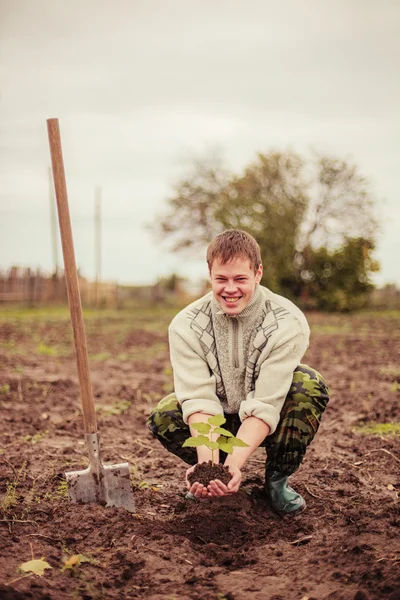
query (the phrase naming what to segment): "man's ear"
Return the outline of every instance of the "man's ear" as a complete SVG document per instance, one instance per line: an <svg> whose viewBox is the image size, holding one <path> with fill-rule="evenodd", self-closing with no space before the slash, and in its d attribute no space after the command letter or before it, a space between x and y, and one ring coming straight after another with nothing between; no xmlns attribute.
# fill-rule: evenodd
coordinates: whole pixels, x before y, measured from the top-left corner
<svg viewBox="0 0 400 600"><path fill-rule="evenodd" d="M262 264L260 264L257 271L255 276L256 282L257 283L259 283L260 282L262 278L263 270Z"/></svg>

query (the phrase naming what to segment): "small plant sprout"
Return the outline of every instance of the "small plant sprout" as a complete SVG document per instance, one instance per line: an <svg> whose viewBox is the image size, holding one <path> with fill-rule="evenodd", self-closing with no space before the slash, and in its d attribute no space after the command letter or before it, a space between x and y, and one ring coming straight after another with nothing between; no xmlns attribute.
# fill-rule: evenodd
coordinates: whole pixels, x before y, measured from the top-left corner
<svg viewBox="0 0 400 600"><path fill-rule="evenodd" d="M192 424L191 427L200 433L198 436L186 439L182 446L185 447L196 447L204 445L210 449L212 453L212 466L214 466L214 452L220 450L228 454L232 454L234 447L247 447L248 444L236 437L229 431L220 426L226 422L226 420L221 414L209 417L208 422L201 422ZM217 436L217 439L213 439Z"/></svg>

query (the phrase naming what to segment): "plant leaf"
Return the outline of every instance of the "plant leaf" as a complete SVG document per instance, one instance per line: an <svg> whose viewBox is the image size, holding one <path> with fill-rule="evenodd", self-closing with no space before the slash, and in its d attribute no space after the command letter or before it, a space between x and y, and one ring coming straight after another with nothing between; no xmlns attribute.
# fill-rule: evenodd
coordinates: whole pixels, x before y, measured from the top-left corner
<svg viewBox="0 0 400 600"><path fill-rule="evenodd" d="M218 450L219 448L219 444L216 442L208 440L206 444L205 444L209 449L214 450Z"/></svg>
<svg viewBox="0 0 400 600"><path fill-rule="evenodd" d="M87 557L82 554L77 554L79 555L74 555L69 558L64 564L64 565L61 570L63 571L67 569L72 569L79 566L83 563L88 562L88 563L97 564L97 561Z"/></svg>
<svg viewBox="0 0 400 600"><path fill-rule="evenodd" d="M226 441L228 442L219 443L219 449L228 454L232 454L233 450L233 447L230 441Z"/></svg>
<svg viewBox="0 0 400 600"><path fill-rule="evenodd" d="M213 433L220 434L226 437L233 437L233 434L229 431L221 427L218 427L214 429Z"/></svg>
<svg viewBox="0 0 400 600"><path fill-rule="evenodd" d="M213 416L208 419L208 423L213 426L219 426L223 425L226 421L226 419L220 414L218 414Z"/></svg>
<svg viewBox="0 0 400 600"><path fill-rule="evenodd" d="M197 431L202 434L207 434L209 433L211 429L211 425L207 424L209 423L200 422L199 423L195 423L190 426Z"/></svg>
<svg viewBox="0 0 400 600"><path fill-rule="evenodd" d="M196 437L188 437L182 445L182 447L195 447L203 445L206 445L209 441L207 437L203 435L200 435Z"/></svg>
<svg viewBox="0 0 400 600"><path fill-rule="evenodd" d="M236 438L234 437L229 440L230 442L233 446L242 447L247 447L250 446L239 438Z"/></svg>
<svg viewBox="0 0 400 600"><path fill-rule="evenodd" d="M20 565L19 569L24 572L31 572L37 575L42 576L45 570L53 568L44 560L43 556L42 559L34 559L26 562Z"/></svg>

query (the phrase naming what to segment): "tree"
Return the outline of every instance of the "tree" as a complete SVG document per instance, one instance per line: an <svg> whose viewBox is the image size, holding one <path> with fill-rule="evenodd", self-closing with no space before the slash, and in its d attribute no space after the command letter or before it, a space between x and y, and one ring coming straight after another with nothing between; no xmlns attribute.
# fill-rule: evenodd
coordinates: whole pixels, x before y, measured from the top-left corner
<svg viewBox="0 0 400 600"><path fill-rule="evenodd" d="M313 169L309 184L309 197L307 213L303 225L303 230L300 242L301 249L321 247L325 245L331 248L338 247L348 239L362 237L368 240L374 240L377 230L377 221L374 214L375 199L370 190L370 184L359 172L358 168L351 162L333 157L321 156L317 155L312 165Z"/></svg>
<svg viewBox="0 0 400 600"><path fill-rule="evenodd" d="M332 251L325 247L321 247L317 249L310 249L309 262L311 269L305 269L301 255L296 256L296 263L298 270L297 287L296 292L305 307L327 310L333 310L348 311L362 308L366 305L369 293L374 287L371 281L371 273L379 270L379 264L371 257L374 247L371 241L361 238L348 238L342 246Z"/></svg>
<svg viewBox="0 0 400 600"><path fill-rule="evenodd" d="M185 250L197 251L204 248L214 236L222 230L222 226L215 217L216 208L223 198L223 192L232 175L226 171L217 158L207 158L202 160L195 159L189 174L174 186L174 193L168 200L169 210L167 214L160 218L153 229L163 238L168 238L172 244L172 249L176 251Z"/></svg>
<svg viewBox="0 0 400 600"><path fill-rule="evenodd" d="M213 166L209 161L196 161L191 173L176 186L174 195L168 200L169 212L160 220L158 231L162 236L172 239L174 250L205 248L214 236L225 229L234 228L244 229L256 238L259 243L264 261L264 282L274 289L280 289L281 280L293 275L293 256L300 227L307 204L305 193L305 182L302 175L303 162L296 154L275 152L268 155L259 154L256 161L247 167L242 176L231 175L218 164Z"/></svg>
<svg viewBox="0 0 400 600"><path fill-rule="evenodd" d="M247 167L242 176L232 178L222 191L219 203L216 206L214 217L223 229L239 228L245 230L256 238L260 246L264 267L263 282L273 289L282 290L283 282L293 275L293 258L296 248L296 243L307 205L307 198L305 194L305 183L302 176L303 162L296 154L275 152L268 155L259 154L256 161Z"/></svg>
<svg viewBox="0 0 400 600"><path fill-rule="evenodd" d="M225 229L240 228L254 236L260 245L264 267L263 283L278 293L305 297L318 291L307 278L314 268L319 269L322 254L327 252L326 261L340 248L352 248L353 240L364 240L373 250L377 231L377 224L374 214L375 199L365 178L360 175L356 166L349 161L323 156L316 156L308 163L294 152L271 152L259 155L240 175L230 174L218 163L207 160L195 162L191 173L176 185L173 195L168 199L169 211L158 223L158 233L172 241L175 250L204 248L214 236ZM371 269L366 261L362 269Z"/></svg>

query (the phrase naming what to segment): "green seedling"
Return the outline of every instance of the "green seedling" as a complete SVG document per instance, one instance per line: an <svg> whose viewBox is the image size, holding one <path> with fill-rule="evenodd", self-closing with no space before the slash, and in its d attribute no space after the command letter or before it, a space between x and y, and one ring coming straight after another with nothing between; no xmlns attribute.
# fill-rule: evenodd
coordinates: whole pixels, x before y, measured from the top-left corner
<svg viewBox="0 0 400 600"><path fill-rule="evenodd" d="M62 479L59 484L57 488L57 494L60 498L67 499L68 499L68 485L66 480L64 479Z"/></svg>
<svg viewBox="0 0 400 600"><path fill-rule="evenodd" d="M57 356L58 352L56 348L47 345L43 343L41 343L36 347L36 352L41 355L48 356Z"/></svg>
<svg viewBox="0 0 400 600"><path fill-rule="evenodd" d="M115 416L124 414L130 407L132 403L128 400L123 400L116 402L112 405L101 405L96 407L96 411L100 411L105 416Z"/></svg>
<svg viewBox="0 0 400 600"><path fill-rule="evenodd" d="M74 570L78 568L82 563L89 563L93 565L97 565L99 564L97 560L87 557L82 554L77 554L79 555L74 555L70 557L65 561L63 566L61 570L63 572L67 570Z"/></svg>
<svg viewBox="0 0 400 600"><path fill-rule="evenodd" d="M4 385L0 386L0 393L5 395L9 393L10 391L10 385L8 384L2 384Z"/></svg>
<svg viewBox="0 0 400 600"><path fill-rule="evenodd" d="M16 471L14 470L15 475L15 479L12 481L6 482L6 492L1 501L0 506L0 510L5 513L10 513L12 508L18 504L20 496L17 490L17 488L20 482L21 478L25 476L26 461L25 460L21 467Z"/></svg>
<svg viewBox="0 0 400 600"><path fill-rule="evenodd" d="M195 423L190 426L200 433L198 436L186 439L182 446L185 447L196 447L204 445L210 449L212 453L212 466L214 466L214 452L220 450L228 454L232 454L234 447L248 447L248 444L236 437L229 431L220 426L226 422L226 419L221 415L210 416L206 424L205 422ZM214 439L216 435L218 439Z"/></svg>
<svg viewBox="0 0 400 600"><path fill-rule="evenodd" d="M7 512L11 509L18 504L19 496L16 489L18 484L15 482L6 482L6 492L2 500L0 507L2 511Z"/></svg>
<svg viewBox="0 0 400 600"><path fill-rule="evenodd" d="M43 432L37 433L33 435L28 434L24 436L21 437L22 440L33 444L39 443L48 433L48 429Z"/></svg>
<svg viewBox="0 0 400 600"><path fill-rule="evenodd" d="M160 491L160 487L163 487L156 484L154 484L144 480L143 480L138 484L138 488L141 489L150 489L157 492Z"/></svg>
<svg viewBox="0 0 400 600"><path fill-rule="evenodd" d="M163 392L168 395L174 391L174 385L172 381L169 381L162 385Z"/></svg>

